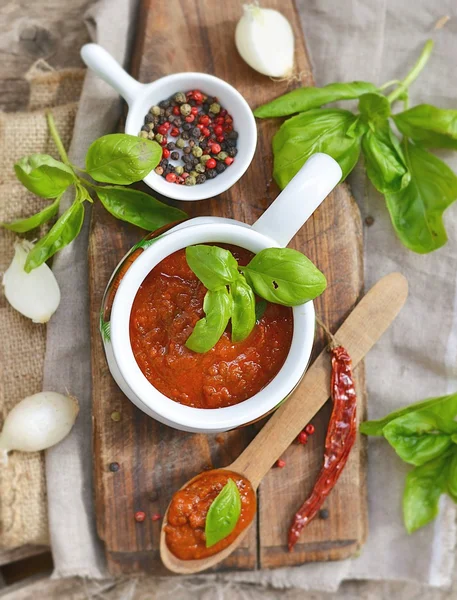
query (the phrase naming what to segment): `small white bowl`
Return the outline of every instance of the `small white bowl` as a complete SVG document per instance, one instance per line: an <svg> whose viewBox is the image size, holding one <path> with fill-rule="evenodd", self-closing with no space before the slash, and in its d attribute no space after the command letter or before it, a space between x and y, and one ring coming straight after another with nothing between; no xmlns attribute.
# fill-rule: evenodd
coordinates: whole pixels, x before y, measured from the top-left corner
<svg viewBox="0 0 457 600"><path fill-rule="evenodd" d="M152 269L167 256L180 249L199 243L231 243L256 253L265 248L286 246L298 230L341 179L341 168L332 158L324 154L317 154L310 158L286 188L253 226L229 219L214 217L199 217L179 224L153 240L146 238L131 250L115 271L108 285L102 305L101 330L109 368L119 386L129 399L148 415L165 424L185 431L211 433L229 430L256 421L276 408L294 389L305 372L311 353L314 337L314 310L312 301L293 308L293 334L291 346L284 365L270 383L252 397L236 405L217 409L192 408L171 400L156 389L143 374L136 361L131 347L129 325L132 306L139 287ZM126 271L124 261L128 258L130 265Z"/></svg>
<svg viewBox="0 0 457 600"><path fill-rule="evenodd" d="M148 186L167 197L184 201L194 201L213 197L227 190L240 179L251 163L257 143L257 130L253 113L243 96L231 85L219 78L204 73L190 72L179 73L163 77L149 84L142 84L130 76L105 49L96 44L85 44L81 50L81 56L86 65L118 92L126 101L129 107L125 128L125 133L137 136L144 123L144 117L152 106L180 91L184 92L197 89L211 96L216 96L222 105L233 117L234 127L239 134L237 148L238 152L232 165L216 177L201 184L193 186L178 185L167 181L153 171L143 180Z"/></svg>

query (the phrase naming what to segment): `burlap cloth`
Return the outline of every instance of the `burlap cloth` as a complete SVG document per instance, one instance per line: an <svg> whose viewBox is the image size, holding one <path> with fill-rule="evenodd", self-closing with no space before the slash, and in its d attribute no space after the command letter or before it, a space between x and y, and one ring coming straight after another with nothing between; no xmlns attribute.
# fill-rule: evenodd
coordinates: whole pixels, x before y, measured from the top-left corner
<svg viewBox="0 0 457 600"><path fill-rule="evenodd" d="M34 153L49 153L58 158L46 124L45 109L51 107L65 147L70 144L84 73L83 69L53 72L42 62L35 65L28 75L30 86L30 100L28 113L0 113L0 222L28 216L42 209L47 201L40 199L27 191L16 179L12 165L24 155ZM49 544L44 455L39 453L11 453L7 466L0 467L0 547L12 548L26 544ZM0 294L0 426L10 409L24 397L42 390L46 334L46 326L33 323L13 309ZM1 276L13 258L15 233L0 228L0 269ZM46 225L39 231L31 232L31 239L46 232Z"/></svg>

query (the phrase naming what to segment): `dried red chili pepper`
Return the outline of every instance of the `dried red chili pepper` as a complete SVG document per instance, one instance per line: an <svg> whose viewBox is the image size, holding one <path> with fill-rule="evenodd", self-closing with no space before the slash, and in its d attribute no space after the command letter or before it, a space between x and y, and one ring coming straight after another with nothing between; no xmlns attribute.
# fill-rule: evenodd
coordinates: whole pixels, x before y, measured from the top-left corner
<svg viewBox="0 0 457 600"><path fill-rule="evenodd" d="M325 445L324 464L311 494L295 515L289 529L288 540L289 552L293 549L303 528L312 520L335 485L339 478L347 461L350 452L355 442L357 433L356 418L356 396L353 379L351 358L342 346L336 346L331 349L332 372L331 379L331 395L333 402L333 409L326 437Z"/></svg>

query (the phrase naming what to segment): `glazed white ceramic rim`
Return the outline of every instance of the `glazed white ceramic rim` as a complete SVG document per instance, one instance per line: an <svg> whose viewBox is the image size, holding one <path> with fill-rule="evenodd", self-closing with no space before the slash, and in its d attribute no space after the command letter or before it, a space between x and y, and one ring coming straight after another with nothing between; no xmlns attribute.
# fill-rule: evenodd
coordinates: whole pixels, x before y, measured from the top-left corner
<svg viewBox="0 0 457 600"><path fill-rule="evenodd" d="M130 344L129 324L132 305L139 287L152 268L171 253L193 244L209 242L234 244L256 253L265 248L279 246L274 240L246 226L229 224L211 224L190 225L180 230L171 232L155 242L136 259L122 280L115 297L111 315L111 340L115 359L121 373L127 384L149 409L170 423L189 429L193 428L201 431L232 429L258 419L272 410L293 390L300 380L308 364L314 340L314 308L312 302L293 308L294 327L291 348L283 366L275 378L258 393L247 400L233 406L216 409L202 409L189 407L175 402L158 391L145 377L137 364Z"/></svg>
<svg viewBox="0 0 457 600"><path fill-rule="evenodd" d="M144 122L144 118L152 105L157 104L179 91L198 89L211 96L217 96L222 106L232 115L235 128L239 135L237 146L238 153L232 165L212 180L208 180L203 184L192 186L179 185L167 182L163 177L152 172L143 180L149 187L169 198L185 201L194 201L213 197L225 191L238 181L248 168L253 158L257 142L257 131L255 119L251 109L245 99L235 88L225 81L212 75L195 72L185 72L166 76L148 84L138 84L137 92L130 104L128 115L126 120L125 133L137 136Z"/></svg>

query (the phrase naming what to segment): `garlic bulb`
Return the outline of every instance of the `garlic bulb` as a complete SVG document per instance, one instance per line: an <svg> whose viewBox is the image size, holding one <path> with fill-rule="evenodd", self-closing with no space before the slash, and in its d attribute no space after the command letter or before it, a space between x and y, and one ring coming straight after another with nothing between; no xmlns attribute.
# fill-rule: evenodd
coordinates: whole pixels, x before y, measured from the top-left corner
<svg viewBox="0 0 457 600"><path fill-rule="evenodd" d="M243 5L244 13L237 25L235 33L235 41L238 52L248 65L262 74L273 77L288 77L292 74L294 63L294 36L292 28L289 22L282 14L275 10L262 8L255 4Z"/></svg>
<svg viewBox="0 0 457 600"><path fill-rule="evenodd" d="M27 256L33 246L32 242L25 240L15 242L15 254L11 264L3 276L3 283L5 295L8 301L16 310L36 323L44 323L48 321L56 310L60 302L60 290L54 275L49 267L44 263L29 273L25 272L24 267Z"/></svg>
<svg viewBox="0 0 457 600"><path fill-rule="evenodd" d="M0 436L0 461L7 462L7 455L9 451L14 450L29 452L41 451L56 444L66 437L72 428L79 410L78 402L73 398L54 392L41 392L24 399L15 406L6 417Z"/></svg>

